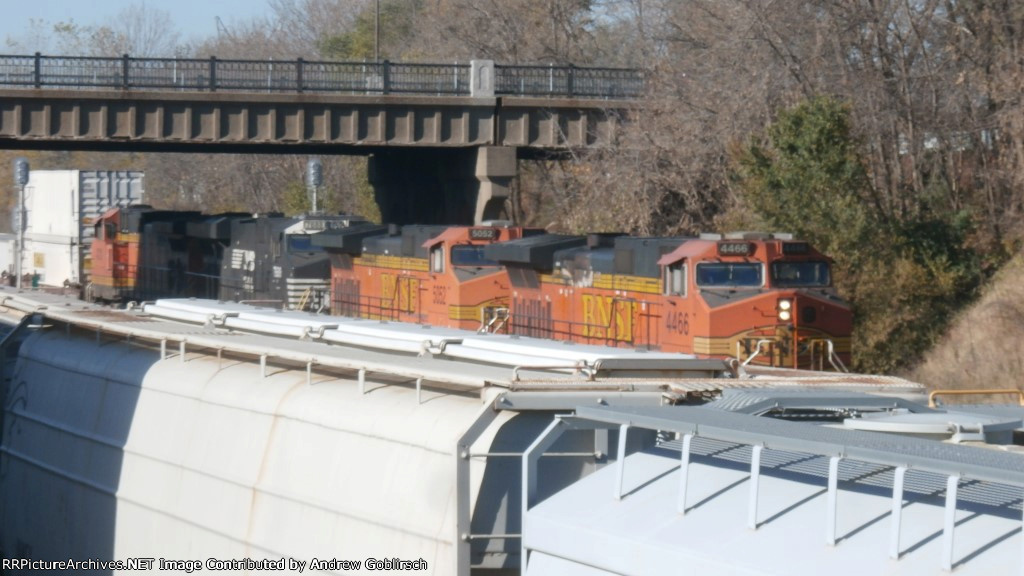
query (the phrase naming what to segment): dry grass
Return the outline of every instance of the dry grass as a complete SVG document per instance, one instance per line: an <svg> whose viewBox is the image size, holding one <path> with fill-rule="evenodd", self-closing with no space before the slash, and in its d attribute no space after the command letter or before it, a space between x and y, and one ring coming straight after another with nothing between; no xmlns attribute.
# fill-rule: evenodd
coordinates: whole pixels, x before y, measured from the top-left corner
<svg viewBox="0 0 1024 576"><path fill-rule="evenodd" d="M957 389L1004 388L1021 389L1021 379L1024 372L1024 256L1018 255L997 274L979 301L959 315L946 335L911 373L909 377L933 389ZM992 400L1009 401L1009 396L997 396ZM981 400L973 397L972 402Z"/></svg>

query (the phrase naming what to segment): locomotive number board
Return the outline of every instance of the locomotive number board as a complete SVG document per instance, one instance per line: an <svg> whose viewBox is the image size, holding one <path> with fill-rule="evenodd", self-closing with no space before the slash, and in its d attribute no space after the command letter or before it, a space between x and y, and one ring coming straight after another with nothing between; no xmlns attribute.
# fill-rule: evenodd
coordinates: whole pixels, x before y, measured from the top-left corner
<svg viewBox="0 0 1024 576"><path fill-rule="evenodd" d="M474 228L469 231L471 239L478 240L492 240L496 239L498 235L498 231L492 228Z"/></svg>
<svg viewBox="0 0 1024 576"><path fill-rule="evenodd" d="M746 242L720 242L718 245L718 251L721 256L749 256L753 251L753 244Z"/></svg>
<svg viewBox="0 0 1024 576"><path fill-rule="evenodd" d="M810 251L810 245L805 242L787 242L782 245L784 255L785 254L808 254Z"/></svg>

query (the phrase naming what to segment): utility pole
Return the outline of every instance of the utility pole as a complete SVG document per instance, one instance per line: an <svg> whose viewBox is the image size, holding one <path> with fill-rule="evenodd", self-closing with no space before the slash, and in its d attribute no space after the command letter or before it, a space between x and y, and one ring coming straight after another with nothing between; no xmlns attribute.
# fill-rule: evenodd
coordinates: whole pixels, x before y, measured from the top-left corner
<svg viewBox="0 0 1024 576"><path fill-rule="evenodd" d="M380 0L375 0L375 34L374 38L375 42L375 62L380 62L379 51L380 20Z"/></svg>
<svg viewBox="0 0 1024 576"><path fill-rule="evenodd" d="M22 287L22 271L24 252L25 232L26 224L25 201L25 188L29 179L29 164L27 159L18 157L14 161L14 169L15 183L20 188L17 210L17 234L15 264L16 287L20 290Z"/></svg>

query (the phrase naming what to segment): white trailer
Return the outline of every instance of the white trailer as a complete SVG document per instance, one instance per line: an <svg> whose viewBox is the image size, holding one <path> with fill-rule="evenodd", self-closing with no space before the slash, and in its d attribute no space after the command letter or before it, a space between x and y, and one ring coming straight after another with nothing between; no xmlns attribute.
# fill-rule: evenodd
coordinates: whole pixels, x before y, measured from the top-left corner
<svg viewBox="0 0 1024 576"><path fill-rule="evenodd" d="M87 284L90 265L90 247L95 220L107 209L141 203L144 193L143 172L133 171L32 170L25 191L25 207L26 213L25 246L22 252L22 269L24 274L39 274L39 282L46 285ZM18 224L16 216L15 231Z"/></svg>

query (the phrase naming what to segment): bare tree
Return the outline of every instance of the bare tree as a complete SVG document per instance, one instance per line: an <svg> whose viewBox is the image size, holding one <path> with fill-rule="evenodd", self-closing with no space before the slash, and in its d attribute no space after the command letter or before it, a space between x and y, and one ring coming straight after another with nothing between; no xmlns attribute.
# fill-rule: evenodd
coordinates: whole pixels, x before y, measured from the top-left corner
<svg viewBox="0 0 1024 576"><path fill-rule="evenodd" d="M422 12L422 20L418 29L420 50L457 59L486 58L508 63L569 63L586 64L598 61L609 52L601 49L595 41L594 31L598 25L595 21L594 2L587 0L546 0L542 2L526 0L436 0L430 8Z"/></svg>
<svg viewBox="0 0 1024 576"><path fill-rule="evenodd" d="M116 56L127 54L138 57L169 57L183 54L185 48L180 41L180 34L174 26L168 12L144 4L128 6L107 24L99 26L80 26L72 21L56 23L53 27L59 52L67 54L84 54L96 56Z"/></svg>
<svg viewBox="0 0 1024 576"><path fill-rule="evenodd" d="M170 14L167 12L143 3L129 6L121 11L109 27L113 32L114 43L110 48L119 50L119 53L125 53L140 57L169 57L179 53L180 35L174 28Z"/></svg>
<svg viewBox="0 0 1024 576"><path fill-rule="evenodd" d="M359 13L372 8L372 0L268 0L274 14L273 19L274 29L281 32L277 47L287 53L299 56L308 56L317 52L323 39L352 29Z"/></svg>
<svg viewBox="0 0 1024 576"><path fill-rule="evenodd" d="M28 25L18 34L13 36L9 35L5 37L4 44L10 52L27 54L37 52L46 53L50 52L53 44L52 40L53 24L43 19L30 19Z"/></svg>

